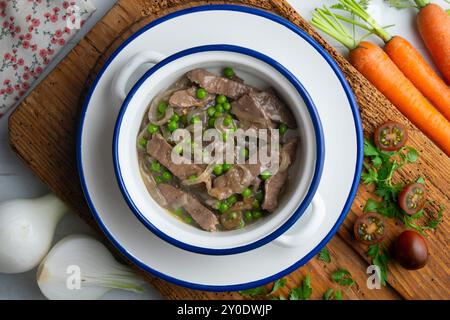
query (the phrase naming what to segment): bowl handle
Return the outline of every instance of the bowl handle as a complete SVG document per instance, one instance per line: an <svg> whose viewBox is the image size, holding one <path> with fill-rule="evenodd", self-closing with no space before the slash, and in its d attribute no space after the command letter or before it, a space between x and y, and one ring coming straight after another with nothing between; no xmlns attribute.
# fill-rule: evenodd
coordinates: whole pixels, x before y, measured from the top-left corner
<svg viewBox="0 0 450 320"><path fill-rule="evenodd" d="M111 89L113 96L121 101L124 101L127 95L126 86L129 80L132 75L138 68L144 64L149 63L154 65L165 58L165 56L157 52L149 51L145 51L138 53L134 56L131 59L114 77L112 82Z"/></svg>
<svg viewBox="0 0 450 320"><path fill-rule="evenodd" d="M274 244L280 246L289 248L298 247L304 245L314 234L318 229L323 221L325 217L326 209L325 204L321 196L317 192L314 197L310 206L309 206L301 217L290 229L273 241Z"/></svg>

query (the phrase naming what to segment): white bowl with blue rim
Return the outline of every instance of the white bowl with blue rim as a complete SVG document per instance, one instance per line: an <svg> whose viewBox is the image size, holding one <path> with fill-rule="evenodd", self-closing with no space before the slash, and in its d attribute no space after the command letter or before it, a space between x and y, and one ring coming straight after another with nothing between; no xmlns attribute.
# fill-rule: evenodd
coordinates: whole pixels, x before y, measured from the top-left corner
<svg viewBox="0 0 450 320"><path fill-rule="evenodd" d="M362 151L363 139L361 123L357 106L351 90L342 73L335 62L321 46L302 30L279 16L248 7L229 5L213 5L190 8L167 15L145 26L124 42L105 63L92 86L82 110L77 141L77 161L81 183L87 202L98 225L115 247L130 261L142 269L158 277L176 284L198 290L223 291L237 291L265 284L282 277L308 262L334 235L345 218L355 196L360 176L363 155ZM111 142L122 101L111 95L111 85L113 80L132 58L141 52L150 50L160 52L165 58L189 48L224 43L248 48L271 57L287 68L305 87L314 102L322 124L325 147L323 170L317 191L322 198L326 209L324 218L318 229L302 245L290 246L281 246L272 241L255 249L232 255L205 255L182 249L167 242L148 230L127 204L117 183L111 149ZM309 218L306 212L282 236L297 235L297 225L302 225ZM127 89L147 71L148 67L133 75Z"/></svg>
<svg viewBox="0 0 450 320"><path fill-rule="evenodd" d="M123 195L130 208L147 228L162 239L180 248L198 253L214 255L236 254L257 248L272 241L283 246L291 246L302 245L318 229L324 218L326 209L320 196L316 191L320 181L324 156L324 144L321 123L314 104L306 90L297 78L281 64L268 56L241 46L219 44L202 46L187 49L162 59L162 54L150 51L146 51L136 54L117 74L112 83L112 93L119 99L124 99L117 121L113 138L113 156L116 176ZM258 88L274 88L293 113L298 129L299 141L296 153L296 161L291 165L288 182L275 212L246 227L237 230L220 232L209 232L185 223L171 215L154 200L148 192L140 173L136 145L142 119L147 115L148 106L155 96L169 87L189 71L198 68L202 68L218 73L225 66L230 66L248 84ZM131 74L142 65L155 63L136 83L125 97L126 85ZM306 211L309 217L297 226L295 235L283 235Z"/></svg>

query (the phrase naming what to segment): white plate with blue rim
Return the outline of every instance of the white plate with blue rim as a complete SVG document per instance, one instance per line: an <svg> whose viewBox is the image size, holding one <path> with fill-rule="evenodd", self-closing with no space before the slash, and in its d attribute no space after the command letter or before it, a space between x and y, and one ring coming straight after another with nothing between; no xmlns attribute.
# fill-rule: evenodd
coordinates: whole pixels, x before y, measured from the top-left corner
<svg viewBox="0 0 450 320"><path fill-rule="evenodd" d="M124 42L108 60L98 75L89 93L82 111L77 142L77 159L81 182L86 199L97 222L110 241L131 261L141 268L156 276L179 285L200 290L223 291L236 291L261 285L275 280L293 271L311 259L333 236L343 221L355 196L362 166L362 129L356 103L349 86L335 62L311 37L291 23L273 14L247 7L228 5L213 5L186 9L161 18L144 27ZM248 49L274 61L292 74L308 95L320 119L323 142L318 148L326 151L319 158L321 175L311 194L320 194L322 213L320 220L315 219L314 210L302 210L297 216L286 215L285 220L278 221L282 228L256 245L228 254L212 254L189 249L169 241L153 230L149 230L145 222L125 199L116 177L111 147L116 123L126 91L136 92L144 80L135 82L153 66L144 63L152 60L135 58L145 56L145 52L158 52L162 57L170 57L195 47L204 47L218 44ZM126 74L130 79L124 86L121 94L111 95L111 89L117 93L117 75L130 68L130 60L135 66L142 65L132 74Z"/></svg>

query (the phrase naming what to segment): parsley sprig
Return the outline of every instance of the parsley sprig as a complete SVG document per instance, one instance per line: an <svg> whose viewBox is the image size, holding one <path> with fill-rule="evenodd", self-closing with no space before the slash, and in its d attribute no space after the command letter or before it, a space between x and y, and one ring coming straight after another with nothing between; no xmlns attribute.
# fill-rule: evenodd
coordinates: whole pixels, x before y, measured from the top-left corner
<svg viewBox="0 0 450 320"><path fill-rule="evenodd" d="M292 289L289 295L289 300L307 300L311 297L312 291L311 283L311 279L310 275L306 275L300 286L297 288Z"/></svg>
<svg viewBox="0 0 450 320"><path fill-rule="evenodd" d="M361 181L366 185L371 184L375 184L375 194L382 200L378 201L369 197L363 211L366 212L376 212L386 217L398 219L408 228L413 229L424 235L426 230L436 229L442 219L443 211L443 207L437 214L437 218L433 219L426 225L420 225L415 222L425 215L425 210L421 210L417 213L411 216L403 212L398 204L398 197L405 185L401 183L393 183L393 177L395 172L406 164L411 164L417 162L419 155L416 149L409 146L402 147L399 151L391 152L381 151L377 148L369 141L365 138L364 145L364 154L370 161L365 161L363 165L365 170L361 176ZM419 177L416 182L421 183L425 183L424 177Z"/></svg>
<svg viewBox="0 0 450 320"><path fill-rule="evenodd" d="M323 300L342 300L342 291L338 289L336 290L332 289L334 288L329 288L323 295Z"/></svg>
<svg viewBox="0 0 450 320"><path fill-rule="evenodd" d="M325 245L320 251L317 257L318 257L318 259L327 263L330 263L331 261L331 257L328 249Z"/></svg>
<svg viewBox="0 0 450 320"><path fill-rule="evenodd" d="M380 271L379 278L381 285L386 286L387 281L388 277L388 263L389 257L386 250L379 245L381 244L376 244L369 246L369 248L367 252L366 251L367 256L371 258L373 264L379 267Z"/></svg>
<svg viewBox="0 0 450 320"><path fill-rule="evenodd" d="M340 268L341 269L338 269L332 273L331 278L333 281L343 286L352 286L357 283L353 280L351 273L348 270Z"/></svg>
<svg viewBox="0 0 450 320"><path fill-rule="evenodd" d="M274 300L287 300L283 295L278 296L272 295L277 291L282 288L286 286L287 280L284 278L276 280L272 288L269 292L265 286L262 286L245 290L239 291L239 293L247 297L251 297L253 298L257 297L264 298L268 298ZM289 295L289 300L308 300L312 294L311 277L308 273L305 277L299 287L291 289Z"/></svg>

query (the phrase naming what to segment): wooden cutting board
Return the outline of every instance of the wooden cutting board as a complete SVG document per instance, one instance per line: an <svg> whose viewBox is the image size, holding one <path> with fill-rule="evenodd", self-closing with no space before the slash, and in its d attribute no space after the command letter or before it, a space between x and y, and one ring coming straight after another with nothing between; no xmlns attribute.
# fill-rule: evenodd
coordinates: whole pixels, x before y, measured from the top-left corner
<svg viewBox="0 0 450 320"><path fill-rule="evenodd" d="M9 124L11 146L22 160L88 223L98 230L82 194L75 162L75 139L79 113L86 90L109 55L118 47L121 42L141 27L156 18L183 8L212 3L224 3L219 1L161 0L120 0L110 11L27 98L10 117ZM448 239L449 224L445 218L436 233L430 234L428 241L431 256L426 267L418 271L406 271L393 262L389 263L389 285L379 290L369 290L366 285L368 260L364 253L367 248L356 243L352 236L352 228L355 218L362 213L362 209L369 194L362 185L345 222L327 246L331 253L332 263L325 263L314 258L304 266L287 277L287 287L280 291L287 297L290 288L298 286L306 274L311 274L313 290L312 299L320 299L327 288L340 288L330 280L330 274L339 267L350 271L357 285L343 290L345 299L450 299ZM278 14L290 20L315 38L335 59L345 74L357 98L366 135L370 135L374 127L387 120L395 120L406 124L410 132L409 144L421 151L421 160L417 163L399 171L398 180L409 181L420 174L426 178L434 210L440 204L450 205L448 194L450 177L450 159L404 117L360 74L340 55L317 34L308 23L283 0L235 0L226 2L258 7ZM145 277L166 297L173 299L243 299L239 293L213 293L190 290L173 285L144 273ZM390 230L386 245L390 245L393 238L403 230L399 223L391 220L387 223Z"/></svg>

